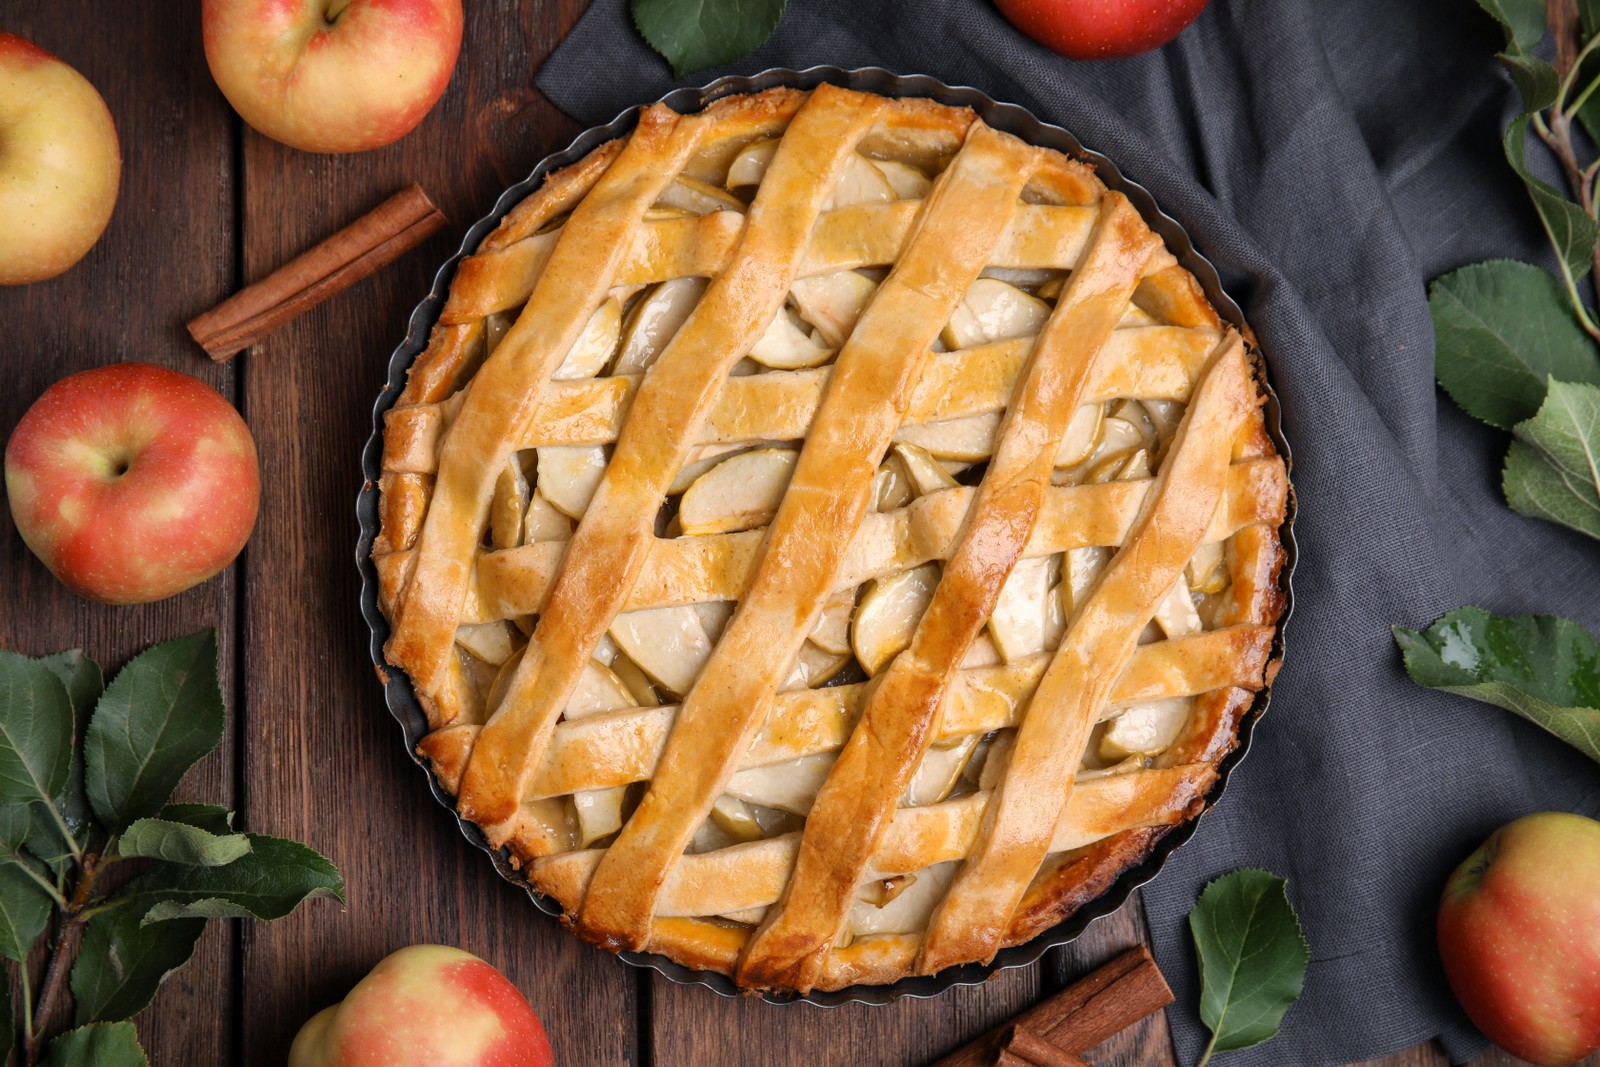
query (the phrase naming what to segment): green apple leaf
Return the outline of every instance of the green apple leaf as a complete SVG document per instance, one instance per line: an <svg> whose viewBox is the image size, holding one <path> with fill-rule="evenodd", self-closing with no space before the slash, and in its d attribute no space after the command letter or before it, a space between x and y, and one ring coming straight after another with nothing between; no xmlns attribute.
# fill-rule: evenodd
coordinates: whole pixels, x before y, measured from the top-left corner
<svg viewBox="0 0 1600 1067"><path fill-rule="evenodd" d="M1600 141L1600 92L1584 95L1600 76L1600 62L1592 52L1584 63L1569 92L1568 105L1578 104L1577 117L1592 140ZM1600 29L1600 0L1577 0L1583 39L1587 43Z"/></svg>
<svg viewBox="0 0 1600 1067"><path fill-rule="evenodd" d="M1509 123L1504 135L1504 148L1507 159L1522 179L1551 242L1573 280L1580 280L1591 268L1596 241L1600 238L1600 225L1578 205L1530 172L1525 163L1525 146L1530 119L1527 114Z"/></svg>
<svg viewBox="0 0 1600 1067"><path fill-rule="evenodd" d="M0 859L0 956L20 963L25 960L47 923L54 901L36 874L18 860Z"/></svg>
<svg viewBox="0 0 1600 1067"><path fill-rule="evenodd" d="M753 51L766 41L777 27L787 0L632 0L632 14L635 25L650 46L668 60L676 76L682 77L694 71L731 62Z"/></svg>
<svg viewBox="0 0 1600 1067"><path fill-rule="evenodd" d="M1477 0L1478 4L1501 24L1507 35L1508 48L1518 51L1529 51L1535 47L1546 33L1544 0Z"/></svg>
<svg viewBox="0 0 1600 1067"><path fill-rule="evenodd" d="M1544 60L1531 55L1532 50L1544 36L1546 29L1546 15L1543 0L1478 0L1480 6L1498 21L1507 34L1506 50L1496 57L1506 66L1521 95L1525 114L1544 110L1553 104L1559 92L1559 76L1554 66Z"/></svg>
<svg viewBox="0 0 1600 1067"><path fill-rule="evenodd" d="M225 724L225 711L219 685L216 631L208 630L147 649L125 666L109 684L90 721L85 744L88 800L103 824L117 832L138 819L155 815L170 797L187 770L219 744Z"/></svg>
<svg viewBox="0 0 1600 1067"><path fill-rule="evenodd" d="M36 660L52 671L62 683L68 694L74 713L74 739L81 743L95 705L104 691L104 679L99 665L78 649L73 649L40 658Z"/></svg>
<svg viewBox="0 0 1600 1067"><path fill-rule="evenodd" d="M1600 644L1576 622L1553 616L1498 617L1479 607L1465 606L1446 613L1424 630L1392 629L1409 675L1417 684L1465 696L1509 710L1544 728L1600 763Z"/></svg>
<svg viewBox="0 0 1600 1067"><path fill-rule="evenodd" d="M76 1007L77 1024L131 1019L150 1003L161 983L190 959L206 922L200 919L144 924L127 908L116 908L93 915L86 925L83 940L71 972L71 987Z"/></svg>
<svg viewBox="0 0 1600 1067"><path fill-rule="evenodd" d="M187 918L249 917L272 921L290 914L302 901L319 897L345 902L345 885L336 867L328 859L305 845L275 837L247 834L251 851L228 865L214 867L192 866L158 862L123 891L147 923Z"/></svg>
<svg viewBox="0 0 1600 1067"><path fill-rule="evenodd" d="M234 813L224 806L200 803L180 803L167 805L159 812L159 819L179 823L198 828L219 836L232 834Z"/></svg>
<svg viewBox="0 0 1600 1067"><path fill-rule="evenodd" d="M1264 870L1245 868L1228 874L1208 884L1188 918L1199 958L1202 983L1200 1016L1213 1035L1199 1063L1205 1064L1214 1052L1247 1048L1276 1036L1285 1013L1301 995L1310 954L1296 914L1286 894L1286 881Z"/></svg>
<svg viewBox="0 0 1600 1067"><path fill-rule="evenodd" d="M1600 92L1595 92L1584 98L1578 108L1577 118L1591 140L1600 141ZM1582 73L1572 93L1572 98L1579 98L1586 87L1600 77L1600 61L1592 54L1584 63Z"/></svg>
<svg viewBox="0 0 1600 1067"><path fill-rule="evenodd" d="M0 826L0 836L12 851L23 839L42 859L54 860L58 853L72 854L75 848L70 816L73 713L68 691L47 664L0 650L0 807L8 811Z"/></svg>
<svg viewBox="0 0 1600 1067"><path fill-rule="evenodd" d="M220 866L232 863L248 853L251 847L246 835L239 833L220 835L186 823L153 818L138 819L126 829L117 842L117 850L123 857L139 857L197 866Z"/></svg>
<svg viewBox="0 0 1600 1067"><path fill-rule="evenodd" d="M27 836L33 825L33 809L31 805L16 803L0 804L0 854L16 854L20 851Z"/></svg>
<svg viewBox="0 0 1600 1067"><path fill-rule="evenodd" d="M59 837L45 837L55 856L47 856L38 838L31 844L32 850L54 866L64 863L71 854L71 845L84 845L94 834L94 817L84 790L83 743L91 713L104 690L103 675L98 664L77 648L43 657L38 660L56 674L67 691L73 710L74 723L73 734L74 743L67 783L58 799L60 810L74 839L70 843ZM51 828L46 824L41 829L47 831Z"/></svg>
<svg viewBox="0 0 1600 1067"><path fill-rule="evenodd" d="M1503 481L1509 504L1520 513L1559 523L1600 540L1600 386L1551 380L1544 403L1532 418L1514 427L1516 439L1508 456Z"/></svg>
<svg viewBox="0 0 1600 1067"><path fill-rule="evenodd" d="M1549 377L1600 384L1600 355L1577 321L1561 283L1543 268L1506 259L1470 265L1433 281L1428 299L1436 336L1436 375L1439 383L1465 411L1484 422L1505 429L1533 416L1544 399Z"/></svg>
<svg viewBox="0 0 1600 1067"><path fill-rule="evenodd" d="M1545 60L1515 51L1510 51L1496 56L1507 70L1518 89L1526 113L1545 110L1553 105L1559 93L1560 79L1556 68Z"/></svg>
<svg viewBox="0 0 1600 1067"><path fill-rule="evenodd" d="M6 651L0 651L0 803L50 802L66 784L72 744L72 709L66 689L46 665Z"/></svg>
<svg viewBox="0 0 1600 1067"><path fill-rule="evenodd" d="M149 1067L149 1061L140 1044L133 1024L126 1022L92 1024L68 1031L55 1038L50 1044L41 1067L145 1067Z"/></svg>
<svg viewBox="0 0 1600 1067"><path fill-rule="evenodd" d="M1600 28L1600 0L1578 0L1577 4L1579 11L1584 40L1593 36Z"/></svg>

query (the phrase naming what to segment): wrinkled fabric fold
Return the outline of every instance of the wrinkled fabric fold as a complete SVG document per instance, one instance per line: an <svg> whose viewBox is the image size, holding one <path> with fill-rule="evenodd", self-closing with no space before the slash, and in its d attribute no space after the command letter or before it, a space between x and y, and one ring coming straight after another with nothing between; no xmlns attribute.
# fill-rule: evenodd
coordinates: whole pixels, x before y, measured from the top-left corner
<svg viewBox="0 0 1600 1067"><path fill-rule="evenodd" d="M1388 627L1417 627L1466 602L1506 614L1557 613L1600 632L1600 546L1580 535L1510 512L1498 488L1508 436L1472 422L1435 388L1426 281L1463 264L1500 255L1552 264L1527 201L1500 155L1498 134L1512 104L1509 86L1491 59L1500 42L1495 25L1460 0L1348 0L1314 9L1283 2L1215 0L1191 29L1165 49L1126 61L1072 64L1022 38L983 0L796 0L771 41L745 60L680 82L634 32L623 0L597 0L537 76L538 87L579 122L598 124L673 87L776 66L879 66L968 85L1029 108L1110 157L1188 229L1256 330L1281 397L1299 504L1296 608L1271 709L1217 806L1144 894L1156 954L1179 999L1168 1013L1180 1061L1193 1064L1205 1042L1186 914L1206 882L1239 866L1262 866L1287 877L1314 953L1304 995L1273 1042L1227 1056L1233 1066L1349 1063L1437 1037L1458 1063L1484 1044L1449 995L1432 938L1435 901L1448 871L1496 826L1533 810L1562 809L1600 816L1600 769L1560 742L1499 709L1419 688L1406 679Z"/></svg>

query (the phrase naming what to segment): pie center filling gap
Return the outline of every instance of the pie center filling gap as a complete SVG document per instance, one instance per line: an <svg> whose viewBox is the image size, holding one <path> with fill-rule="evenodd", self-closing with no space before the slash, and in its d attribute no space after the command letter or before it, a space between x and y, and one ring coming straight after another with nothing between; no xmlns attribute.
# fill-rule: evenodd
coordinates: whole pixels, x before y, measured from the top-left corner
<svg viewBox="0 0 1600 1067"><path fill-rule="evenodd" d="M646 108L635 131L546 178L459 267L438 324L385 423L377 565L391 663L407 671L430 722L420 750L468 817L572 917L578 935L609 948L652 951L755 989L810 992L936 972L1030 939L1103 892L1174 827L1199 815L1244 717L1272 671L1288 478L1262 421L1257 357L1128 202L1080 163L988 127L966 109L824 87L727 97L694 116Z"/></svg>

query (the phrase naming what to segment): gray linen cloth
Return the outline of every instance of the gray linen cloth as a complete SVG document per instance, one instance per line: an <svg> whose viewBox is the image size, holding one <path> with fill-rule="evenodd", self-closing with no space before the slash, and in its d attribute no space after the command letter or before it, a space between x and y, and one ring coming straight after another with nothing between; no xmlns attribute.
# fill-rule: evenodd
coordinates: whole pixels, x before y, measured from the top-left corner
<svg viewBox="0 0 1600 1067"><path fill-rule="evenodd" d="M1423 626L1448 609L1472 602L1501 613L1561 613L1600 633L1600 546L1572 532L1510 512L1497 487L1508 436L1473 422L1435 388L1426 281L1463 264L1498 255L1551 264L1532 212L1498 151L1511 91L1491 58L1501 37L1469 0L1341 0L1327 5L1271 0L1215 0L1194 26L1166 48L1129 61L1070 63L1023 38L983 0L792 0L776 35L750 58L679 82L633 30L624 0L597 0L536 78L539 89L580 122L598 124L675 86L776 66L877 66L975 86L1066 128L1113 160L1189 230L1257 331L1282 401L1300 507L1296 609L1271 709L1222 800L1144 894L1157 956L1179 999L1168 1013L1181 1061L1193 1064L1207 1036L1197 1016L1197 970L1185 917L1206 882L1241 865L1262 866L1286 876L1314 954L1304 994L1276 1040L1218 1061L1239 1066L1340 1063L1377 1056L1437 1036L1459 1063L1484 1044L1452 1000L1438 963L1432 924L1446 874L1497 825L1533 810L1560 809L1600 815L1600 770L1573 750L1502 710L1416 687L1404 676L1389 625Z"/></svg>

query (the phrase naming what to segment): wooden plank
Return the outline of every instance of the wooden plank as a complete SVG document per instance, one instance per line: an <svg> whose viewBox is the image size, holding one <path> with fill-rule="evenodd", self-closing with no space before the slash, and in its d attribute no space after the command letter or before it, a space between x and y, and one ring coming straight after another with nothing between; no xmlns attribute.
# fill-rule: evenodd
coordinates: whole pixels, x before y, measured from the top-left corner
<svg viewBox="0 0 1600 1067"><path fill-rule="evenodd" d="M389 353L403 339L409 314L469 225L489 209L500 192L577 131L530 89L533 66L576 16L577 2L528 2L516 7L469 3L462 57L447 95L418 129L394 146L354 156L318 156L293 151L248 130L243 143L245 274L255 280L415 179L453 220L449 229L352 290L332 299L237 360L244 368L243 402L268 468L261 526L246 563L245 800L249 826L306 840L335 859L349 883L349 910L317 902L282 923L244 929L241 1063L279 1067L298 1028L315 1011L337 1000L384 954L414 942L459 945L500 967L535 1005L563 1063L633 1063L635 971L579 943L496 875L487 858L467 845L406 754L367 657L367 635L358 610L353 506L361 480L359 461Z"/></svg>
<svg viewBox="0 0 1600 1067"><path fill-rule="evenodd" d="M906 998L886 1005L853 1004L835 1008L822 1008L803 1003L775 1005L752 999L724 999L703 986L674 985L658 975L652 976L648 1009L644 1018L650 1037L650 1063L662 1067L788 1067L795 1065L849 1064L853 1067L902 1067L931 1062L1036 1001L1039 995L1037 966L1001 971L982 985L954 988L933 999Z"/></svg>
<svg viewBox="0 0 1600 1067"><path fill-rule="evenodd" d="M0 316L9 338L4 388L0 388L0 434L8 435L24 411L47 386L70 373L123 360L149 361L199 377L232 399L235 374L198 353L183 330L183 320L233 288L235 271L235 186L232 172L233 118L214 89L203 60L197 18L177 18L162 0L108 5L88 20L82 10L62 5L21 5L7 11L5 29L34 41L84 73L105 98L119 134L124 165L119 202L106 233L85 260L58 278L30 286L0 289ZM8 518L0 522L0 646L33 655L81 646L110 672L148 645L214 625L220 632L224 694L233 704L236 571L230 571L172 599L141 607L111 607L83 601L63 588L27 550ZM212 924L190 965L164 986L138 1027L156 1066L228 1062L233 1042L234 938L227 924ZM182 798L230 803L234 795L234 730L231 725L219 749L192 772L179 792Z"/></svg>

